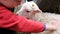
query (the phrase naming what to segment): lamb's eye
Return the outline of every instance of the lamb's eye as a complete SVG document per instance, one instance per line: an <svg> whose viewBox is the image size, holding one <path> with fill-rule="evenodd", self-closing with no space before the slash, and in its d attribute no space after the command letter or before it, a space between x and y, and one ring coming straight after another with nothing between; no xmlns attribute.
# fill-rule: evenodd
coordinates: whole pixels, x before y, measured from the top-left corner
<svg viewBox="0 0 60 34"><path fill-rule="evenodd" d="M32 7L34 7L34 4L32 4Z"/></svg>
<svg viewBox="0 0 60 34"><path fill-rule="evenodd" d="M31 11L25 11L29 13Z"/></svg>
<svg viewBox="0 0 60 34"><path fill-rule="evenodd" d="M34 3L32 3L32 8L34 8Z"/></svg>

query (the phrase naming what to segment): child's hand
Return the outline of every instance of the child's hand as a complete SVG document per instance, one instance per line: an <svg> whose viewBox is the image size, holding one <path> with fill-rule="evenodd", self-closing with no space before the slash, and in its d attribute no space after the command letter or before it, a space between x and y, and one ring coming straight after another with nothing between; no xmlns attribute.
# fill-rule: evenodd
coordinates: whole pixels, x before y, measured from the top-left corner
<svg viewBox="0 0 60 34"><path fill-rule="evenodd" d="M60 19L57 19L53 21L54 25L56 25L59 29L60 25Z"/></svg>
<svg viewBox="0 0 60 34"><path fill-rule="evenodd" d="M53 25L48 25L50 24L46 25L46 30L53 31L55 31L57 28L57 26Z"/></svg>

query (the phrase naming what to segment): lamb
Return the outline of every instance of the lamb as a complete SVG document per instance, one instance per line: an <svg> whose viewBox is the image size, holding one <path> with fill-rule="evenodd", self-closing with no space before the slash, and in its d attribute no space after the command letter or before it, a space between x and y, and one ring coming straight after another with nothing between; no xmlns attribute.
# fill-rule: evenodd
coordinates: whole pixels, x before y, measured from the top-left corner
<svg viewBox="0 0 60 34"><path fill-rule="evenodd" d="M23 6L20 11L20 10L16 14L20 15L20 16L25 16L27 18L31 19L36 21L40 21L46 24L52 24L52 25L57 25L58 27L56 31L53 31L53 32L52 31L44 31L44 32L40 32L40 33L31 33L31 34L60 34L59 30L60 31L60 27L59 26L60 26L60 23L59 22L60 22L60 15L59 14L54 14L54 13L43 13L34 2L28 2L23 4L22 6ZM28 4L27 6L26 4ZM29 7L27 8L27 7ZM28 3L29 3L29 4ZM25 9L24 9L25 8ZM23 10L22 9L23 9ZM27 10L27 11L26 11ZM35 10L35 11L34 11ZM58 23L57 23L58 22Z"/></svg>

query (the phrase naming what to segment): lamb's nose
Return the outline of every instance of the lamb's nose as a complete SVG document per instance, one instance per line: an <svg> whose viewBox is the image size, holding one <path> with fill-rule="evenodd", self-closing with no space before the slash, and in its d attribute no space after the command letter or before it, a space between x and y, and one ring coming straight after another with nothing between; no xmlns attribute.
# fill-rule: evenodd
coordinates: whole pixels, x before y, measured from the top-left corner
<svg viewBox="0 0 60 34"><path fill-rule="evenodd" d="M33 15L37 13L42 13L42 11L40 10L36 10L32 12Z"/></svg>

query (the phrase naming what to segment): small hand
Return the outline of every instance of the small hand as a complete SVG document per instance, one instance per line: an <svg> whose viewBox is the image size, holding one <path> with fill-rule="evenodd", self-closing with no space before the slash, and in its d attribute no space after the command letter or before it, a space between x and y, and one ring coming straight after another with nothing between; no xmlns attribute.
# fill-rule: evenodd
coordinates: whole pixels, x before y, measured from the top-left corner
<svg viewBox="0 0 60 34"><path fill-rule="evenodd" d="M58 28L54 25L47 24L49 25L47 25L46 23L46 30L50 31L54 31Z"/></svg>

